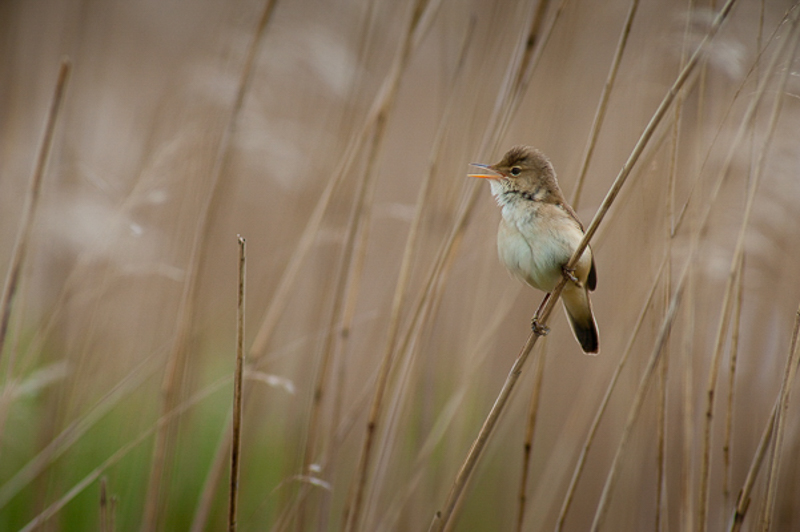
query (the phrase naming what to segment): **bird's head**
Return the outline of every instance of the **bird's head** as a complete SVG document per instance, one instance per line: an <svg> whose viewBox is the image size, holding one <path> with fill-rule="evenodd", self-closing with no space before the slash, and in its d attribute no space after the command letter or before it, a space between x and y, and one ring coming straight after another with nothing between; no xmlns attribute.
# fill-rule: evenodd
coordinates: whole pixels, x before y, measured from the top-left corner
<svg viewBox="0 0 800 532"><path fill-rule="evenodd" d="M490 170L493 174L468 174L472 177L490 179L494 196L509 192L515 192L529 195L532 199L541 200L546 199L557 185L553 166L545 155L537 149L527 146L515 146L508 151L498 163L491 165L472 163L473 166Z"/></svg>

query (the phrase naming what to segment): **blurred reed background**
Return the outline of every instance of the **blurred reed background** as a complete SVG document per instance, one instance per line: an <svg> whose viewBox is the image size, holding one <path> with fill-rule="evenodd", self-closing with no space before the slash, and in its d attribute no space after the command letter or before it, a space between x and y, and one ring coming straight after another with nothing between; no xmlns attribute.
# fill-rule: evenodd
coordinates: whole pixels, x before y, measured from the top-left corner
<svg viewBox="0 0 800 532"><path fill-rule="evenodd" d="M246 359L238 528L242 530L428 530L530 330L530 318L543 295L512 280L496 257L495 234L500 215L485 184L466 178L469 161L494 162L513 144L532 144L551 156L564 190L587 226L655 111L722 9L722 2L561 0L485 2L455 0L134 2L53 0L0 2L0 237L7 332L0 339L0 530L219 530L227 525L229 448L236 337L237 233L247 238ZM600 279L593 300L601 335L601 355L584 357L557 309L546 341L538 342L446 528L456 530L800 530L800 444L792 340L798 310L800 118L796 8L791 1L738 1L669 106L592 241ZM61 59L67 55L61 105L51 114ZM46 157L37 196L34 169ZM51 143L44 142L47 121L54 124ZM605 92L603 120L594 121Z"/></svg>

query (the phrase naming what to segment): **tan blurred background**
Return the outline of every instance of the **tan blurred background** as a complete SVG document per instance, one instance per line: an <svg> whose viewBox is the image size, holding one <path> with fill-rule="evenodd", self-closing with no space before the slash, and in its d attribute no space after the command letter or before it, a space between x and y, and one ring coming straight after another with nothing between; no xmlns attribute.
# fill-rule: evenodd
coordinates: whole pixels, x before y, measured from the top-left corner
<svg viewBox="0 0 800 532"><path fill-rule="evenodd" d="M227 424L235 346L237 233L247 238L247 348L253 343L324 189L342 168L349 146L359 146L326 208L265 348L256 354L261 380L250 378L243 443L241 529L297 528L338 530L354 478L368 411L387 337L395 288L420 188L433 160L430 195L423 206L406 299L400 311L400 336L405 335L436 257L471 189L469 162L495 162L512 144L533 144L549 155L569 198L629 2L549 2L542 29L554 25L507 131L491 131L491 118L537 3L446 0L429 4L392 104L385 108L385 135L355 143L406 39L414 2L276 2L260 40L240 111L231 111L264 5L258 2L102 1L0 2L0 258L9 264L61 57L73 64L1 362L0 482L6 485L50 443L105 405L110 411L37 470L0 508L0 528L18 529L37 517L122 446L134 441L170 409L208 390L208 394L167 423L164 468L154 482L151 468L159 437L150 435L102 472L116 501L117 528L187 529L197 517L203 487ZM726 525L782 381L800 289L797 279L800 182L798 61L787 50L771 73L766 69L779 42L790 38L790 24L781 22L791 2L738 2L680 99L680 121L670 110L592 242L600 280L593 301L601 333L601 356L583 356L558 309L548 337L525 511L525 530L552 529L580 447L666 253L672 282L660 281L587 461L565 529L588 529L642 372L721 167L749 104L761 99L753 126L747 131L710 214L667 348L666 447L661 530L687 530L696 512L708 374L729 270L755 162L764 141L775 96L785 94L747 231L727 495L723 455L731 331L725 338L713 423L708 528L721 531ZM510 278L495 255L498 211L484 182L424 323L405 351L397 350L369 479L362 530L426 530L529 331L529 320L542 295ZM671 1L640 4L576 211L587 225L661 99L708 28L716 5ZM533 368L530 362L470 485L456 525L457 530L513 530ZM605 530L652 530L656 511L658 398L654 382L633 433L605 524ZM330 486L305 495L303 456L326 337L337 307L351 326L347 338L335 334L315 452L335 465L317 475ZM785 434L774 531L800 528L797 424L790 414ZM94 481L46 522L49 530L95 527L98 484ZM365 174L369 177L353 258L346 263L349 221ZM226 510L226 471L216 488L207 529L221 529ZM763 469L745 529L756 522L765 486ZM334 297L341 282L352 303L345 311ZM686 212L674 237L668 231L685 204ZM304 521L290 517L299 496ZM762 96L755 90L765 75L769 83ZM375 164L369 164L370 146L378 142ZM785 69L791 70L782 93L778 84ZM10 393L25 382L33 391Z"/></svg>

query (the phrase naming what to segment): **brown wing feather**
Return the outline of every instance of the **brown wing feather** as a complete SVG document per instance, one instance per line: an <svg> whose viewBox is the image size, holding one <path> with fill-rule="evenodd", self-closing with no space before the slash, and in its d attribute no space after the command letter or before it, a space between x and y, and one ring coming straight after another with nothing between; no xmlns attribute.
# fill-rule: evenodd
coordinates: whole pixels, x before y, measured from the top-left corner
<svg viewBox="0 0 800 532"><path fill-rule="evenodd" d="M591 267L586 283L587 288L591 291L595 290L597 281L597 276L595 262L593 256L592 259Z"/></svg>

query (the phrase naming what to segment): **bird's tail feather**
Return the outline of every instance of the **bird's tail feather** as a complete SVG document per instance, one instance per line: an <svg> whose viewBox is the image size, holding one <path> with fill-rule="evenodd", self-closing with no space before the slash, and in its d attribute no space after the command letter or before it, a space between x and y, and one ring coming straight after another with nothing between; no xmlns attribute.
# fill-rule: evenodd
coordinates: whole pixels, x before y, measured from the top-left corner
<svg viewBox="0 0 800 532"><path fill-rule="evenodd" d="M599 335L597 325L593 313L588 293L585 287L569 286L569 283L562 294L562 301L572 329L577 340L586 354L596 355L599 351Z"/></svg>

